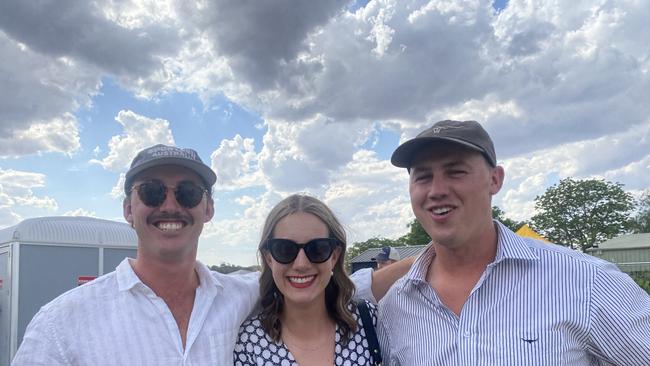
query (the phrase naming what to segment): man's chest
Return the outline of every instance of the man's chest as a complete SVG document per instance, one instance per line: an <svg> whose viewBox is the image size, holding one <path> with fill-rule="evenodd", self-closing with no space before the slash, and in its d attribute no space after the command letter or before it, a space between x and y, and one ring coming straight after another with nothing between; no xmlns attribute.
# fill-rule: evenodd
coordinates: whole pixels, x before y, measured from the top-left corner
<svg viewBox="0 0 650 366"><path fill-rule="evenodd" d="M463 306L460 316L456 315L431 293L419 292L404 303L396 307L398 313L389 324L391 355L402 365L508 365L515 364L538 365L563 365L568 360L588 362L575 364L588 364L590 357L585 351L584 339L588 330L584 327L587 302L580 296L559 300L559 295L554 292L530 292L511 287L501 287L499 291L488 283L485 287L473 292Z"/></svg>

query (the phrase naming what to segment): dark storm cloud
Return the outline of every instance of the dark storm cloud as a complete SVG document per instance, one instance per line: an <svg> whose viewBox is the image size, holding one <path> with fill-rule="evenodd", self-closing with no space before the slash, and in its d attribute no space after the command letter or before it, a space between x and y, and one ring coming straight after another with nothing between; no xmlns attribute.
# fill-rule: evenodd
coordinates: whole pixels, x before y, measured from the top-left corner
<svg viewBox="0 0 650 366"><path fill-rule="evenodd" d="M326 23L332 17L344 9L347 1L337 0L312 1L292 0L262 1L242 0L219 0L207 3L207 9L200 10L200 14L194 14L199 25L206 28L212 36L219 54L227 56L237 75L255 87L261 89L273 88L282 67L292 62L300 51L306 49L304 41L308 34Z"/></svg>
<svg viewBox="0 0 650 366"><path fill-rule="evenodd" d="M146 76L157 64L156 56L173 53L179 42L177 35L172 29L163 25L157 25L139 29L127 29L105 18L101 13L100 2L65 0L43 0L39 1L3 0L0 4L0 28L10 37L26 45L37 52L55 57L64 56L80 60L98 67L110 73L120 75L124 74Z"/></svg>

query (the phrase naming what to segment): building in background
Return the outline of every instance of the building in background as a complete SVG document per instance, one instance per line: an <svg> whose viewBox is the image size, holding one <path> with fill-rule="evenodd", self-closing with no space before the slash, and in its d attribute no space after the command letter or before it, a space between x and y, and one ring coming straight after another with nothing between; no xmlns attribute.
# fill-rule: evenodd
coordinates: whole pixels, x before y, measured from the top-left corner
<svg viewBox="0 0 650 366"><path fill-rule="evenodd" d="M641 233L639 234L632 234L622 235L606 241L586 250L587 253L614 263L623 271L628 273L650 271L650 233Z"/></svg>
<svg viewBox="0 0 650 366"><path fill-rule="evenodd" d="M370 248L350 260L351 272L353 273L362 268L370 268L377 269L377 263L375 259L382 250L384 248ZM393 247L391 248L397 250L400 258L404 258L419 255L428 245L419 245L417 246L411 246Z"/></svg>
<svg viewBox="0 0 650 366"><path fill-rule="evenodd" d="M14 226L0 230L0 366L8 366L22 339L27 325L40 307L65 292L113 270L126 257L136 257L137 237L135 232L128 224L86 217L42 217L27 219Z"/></svg>

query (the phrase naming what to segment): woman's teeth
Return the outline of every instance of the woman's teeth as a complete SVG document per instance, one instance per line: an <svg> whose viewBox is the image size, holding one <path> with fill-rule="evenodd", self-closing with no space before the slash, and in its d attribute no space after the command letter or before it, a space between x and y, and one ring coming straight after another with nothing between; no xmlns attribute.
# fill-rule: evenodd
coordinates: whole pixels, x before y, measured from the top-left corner
<svg viewBox="0 0 650 366"><path fill-rule="evenodd" d="M290 282L299 283L305 283L309 282L314 279L315 276L308 276L306 277L288 277L288 278Z"/></svg>

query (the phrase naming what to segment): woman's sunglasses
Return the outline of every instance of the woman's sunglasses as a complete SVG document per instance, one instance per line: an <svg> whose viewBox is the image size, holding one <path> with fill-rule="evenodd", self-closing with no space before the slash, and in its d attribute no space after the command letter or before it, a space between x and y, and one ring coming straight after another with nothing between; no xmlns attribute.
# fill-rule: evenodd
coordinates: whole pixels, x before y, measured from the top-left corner
<svg viewBox="0 0 650 366"><path fill-rule="evenodd" d="M274 260L280 263L285 264L293 262L298 255L300 249L304 249L305 254L311 263L322 263L328 260L331 256L334 250L340 243L339 239L331 238L319 238L313 239L306 243L300 244L288 239L279 239L271 238L266 241L266 248L271 254Z"/></svg>
<svg viewBox="0 0 650 366"><path fill-rule="evenodd" d="M153 179L133 186L131 191L137 191L139 199L146 205L153 208L158 207L164 202L169 189L173 190L176 201L183 207L189 209L195 207L201 202L204 193L207 193L207 189L191 181L181 181L174 187L169 187L159 180Z"/></svg>

